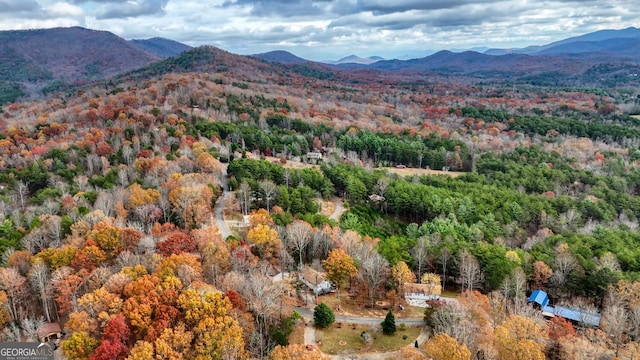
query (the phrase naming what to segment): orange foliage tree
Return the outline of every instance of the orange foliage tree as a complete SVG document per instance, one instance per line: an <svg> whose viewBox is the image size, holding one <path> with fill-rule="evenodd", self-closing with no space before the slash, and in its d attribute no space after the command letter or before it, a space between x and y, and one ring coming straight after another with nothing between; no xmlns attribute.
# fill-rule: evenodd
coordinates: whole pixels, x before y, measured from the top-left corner
<svg viewBox="0 0 640 360"><path fill-rule="evenodd" d="M156 244L157 249L161 255L167 257L174 254L179 254L184 252L189 253L196 253L196 244L193 238L190 236L181 232L175 232L167 237L167 239Z"/></svg>

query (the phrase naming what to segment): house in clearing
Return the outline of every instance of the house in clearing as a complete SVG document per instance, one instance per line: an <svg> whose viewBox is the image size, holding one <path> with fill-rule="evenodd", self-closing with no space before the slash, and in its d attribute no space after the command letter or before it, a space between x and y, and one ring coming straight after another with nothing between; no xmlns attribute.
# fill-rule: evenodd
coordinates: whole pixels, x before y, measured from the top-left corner
<svg viewBox="0 0 640 360"><path fill-rule="evenodd" d="M308 266L305 266L300 274L300 280L308 287L309 287L316 296L325 294L330 292L333 288L330 282L326 280L326 273L315 270Z"/></svg>
<svg viewBox="0 0 640 360"><path fill-rule="evenodd" d="M404 283L403 288L404 296L407 303L413 306L426 307L428 300L439 299L441 294L441 285L438 283L428 282L430 283Z"/></svg>

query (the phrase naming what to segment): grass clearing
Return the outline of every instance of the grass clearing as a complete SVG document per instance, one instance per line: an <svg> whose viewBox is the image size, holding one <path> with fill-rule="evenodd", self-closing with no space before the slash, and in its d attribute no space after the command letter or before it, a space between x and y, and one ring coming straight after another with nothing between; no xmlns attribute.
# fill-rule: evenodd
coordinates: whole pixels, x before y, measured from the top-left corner
<svg viewBox="0 0 640 360"><path fill-rule="evenodd" d="M466 173L465 172L447 171L417 168L402 168L388 167L384 167L379 169L381 169L403 176L407 176L420 175L418 176L427 175L443 175L453 177L457 177Z"/></svg>
<svg viewBox="0 0 640 360"><path fill-rule="evenodd" d="M457 291L447 289L447 290L442 291L441 296L442 297L452 298L456 298L460 295L459 292L455 292Z"/></svg>
<svg viewBox="0 0 640 360"><path fill-rule="evenodd" d="M341 324L336 323L325 329L316 329L316 340L320 348L324 353L335 355L346 352L364 353L365 352L384 352L396 350L412 343L420 334L422 328L412 327L408 327L404 330L400 330L399 321L395 321L399 330L393 335L386 335L377 330L373 331L370 326L363 325ZM368 332L373 336L373 341L366 345L361 338L361 334L364 330ZM406 335L406 339L402 338Z"/></svg>

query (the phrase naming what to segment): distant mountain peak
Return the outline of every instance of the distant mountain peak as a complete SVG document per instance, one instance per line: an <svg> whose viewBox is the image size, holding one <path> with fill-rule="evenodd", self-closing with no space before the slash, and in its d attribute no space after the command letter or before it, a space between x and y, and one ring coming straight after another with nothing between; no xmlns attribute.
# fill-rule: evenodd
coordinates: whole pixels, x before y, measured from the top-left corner
<svg viewBox="0 0 640 360"><path fill-rule="evenodd" d="M192 48L192 47L182 43L169 39L161 37L155 37L147 39L134 39L130 40L130 43L150 53L160 57L165 58L175 56L179 54Z"/></svg>
<svg viewBox="0 0 640 360"><path fill-rule="evenodd" d="M277 50L273 51L251 55L253 57L272 62L285 63L305 63L310 61L297 56L287 51L283 50Z"/></svg>
<svg viewBox="0 0 640 360"><path fill-rule="evenodd" d="M379 56L372 56L365 58L360 57L356 55L350 55L340 59L336 61L325 61L325 63L337 65L344 64L355 64L368 65L379 61L386 60Z"/></svg>

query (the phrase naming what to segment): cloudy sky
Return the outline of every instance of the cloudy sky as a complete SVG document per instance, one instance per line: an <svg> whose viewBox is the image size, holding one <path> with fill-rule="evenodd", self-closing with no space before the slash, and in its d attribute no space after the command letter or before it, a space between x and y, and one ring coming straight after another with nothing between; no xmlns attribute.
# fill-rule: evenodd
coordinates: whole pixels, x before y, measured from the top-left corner
<svg viewBox="0 0 640 360"><path fill-rule="evenodd" d="M519 47L535 44L542 44L602 29L618 29L640 25L640 6L632 0L153 0L0 0L0 30L6 30L77 26L110 31L127 39L137 38L165 37L194 46L208 44L239 54L252 54L281 49L311 60L335 59L352 54L363 56L379 55L388 58L425 56L431 50L450 49L467 49L477 47Z"/></svg>

